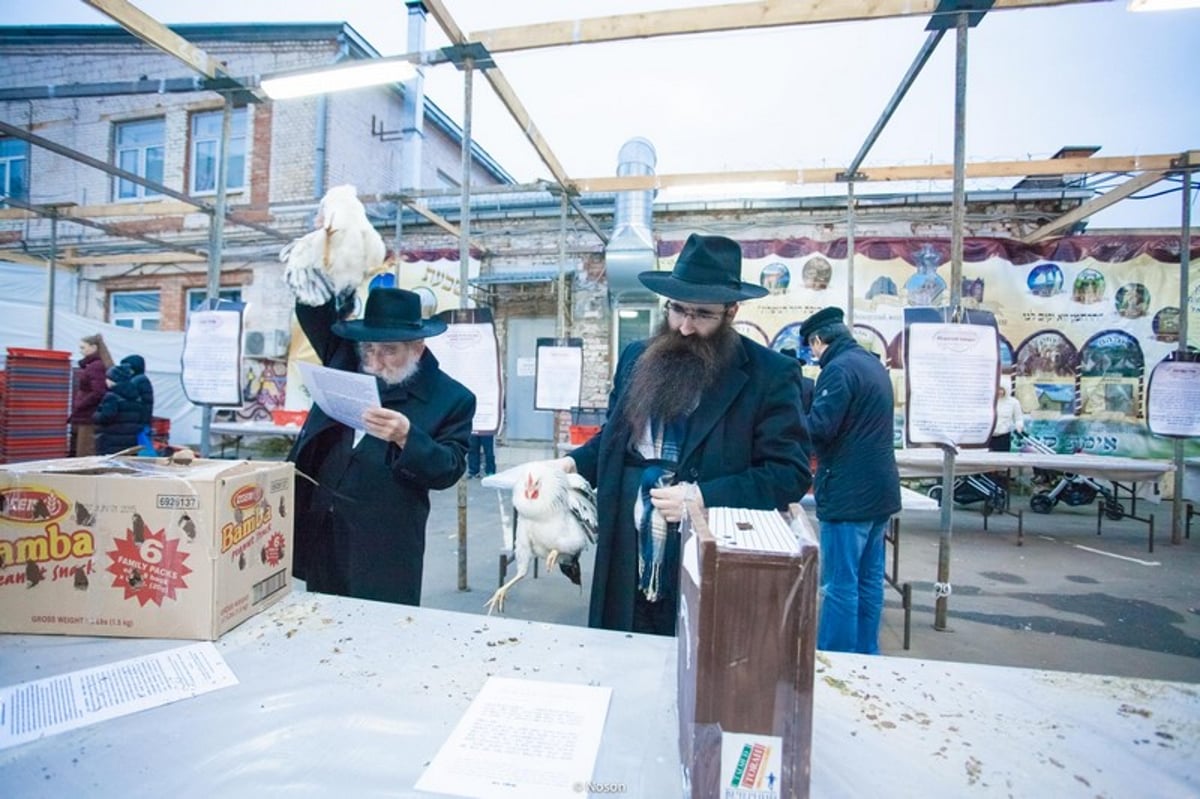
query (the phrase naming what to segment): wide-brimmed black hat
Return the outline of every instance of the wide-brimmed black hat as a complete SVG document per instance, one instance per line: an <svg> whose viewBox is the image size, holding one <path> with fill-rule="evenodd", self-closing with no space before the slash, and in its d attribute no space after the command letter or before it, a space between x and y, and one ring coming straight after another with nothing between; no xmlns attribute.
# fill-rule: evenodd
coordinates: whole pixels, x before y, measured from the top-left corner
<svg viewBox="0 0 1200 799"><path fill-rule="evenodd" d="M726 237L690 234L671 272L649 271L639 273L638 277L642 284L655 293L679 301L703 304L724 304L763 297L769 292L765 287L741 281L742 253L738 243Z"/></svg>
<svg viewBox="0 0 1200 799"><path fill-rule="evenodd" d="M420 297L415 293L404 289L388 288L380 288L369 291L362 319L339 322L333 325L332 330L336 335L355 341L374 342L406 341L434 337L446 331L446 325L443 321L434 319L422 319Z"/></svg>
<svg viewBox="0 0 1200 799"><path fill-rule="evenodd" d="M801 342L807 342L810 335L826 325L844 322L844 313L842 309L830 306L816 312L807 318L801 325L799 332Z"/></svg>

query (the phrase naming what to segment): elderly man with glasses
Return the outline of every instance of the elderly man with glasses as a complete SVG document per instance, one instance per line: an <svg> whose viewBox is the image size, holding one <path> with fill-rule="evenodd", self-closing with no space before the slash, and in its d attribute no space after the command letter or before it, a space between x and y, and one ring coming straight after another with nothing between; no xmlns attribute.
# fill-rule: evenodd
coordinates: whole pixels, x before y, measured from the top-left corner
<svg viewBox="0 0 1200 799"><path fill-rule="evenodd" d="M799 364L741 336L732 325L740 301L765 296L766 289L742 281L740 245L726 237L690 235L672 271L642 272L638 278L647 288L667 298L663 322L650 339L631 344L621 355L610 396L606 423L598 434L558 463L566 470L577 471L597 487L597 548L588 623L593 627L671 635L675 631L680 553L678 528L687 498L695 498L704 507L782 508L801 499L810 485L808 436L799 411Z"/></svg>
<svg viewBox="0 0 1200 799"><path fill-rule="evenodd" d="M376 377L382 406L364 411L362 431L339 423L315 404L289 456L302 476L296 482L296 539L294 572L313 591L418 606L421 593L426 524L430 510L429 490L452 487L464 472L476 401L473 393L441 371L436 357L425 346L424 339L445 332L445 322L422 319L419 295L403 289L381 288L369 292L362 320L337 321L334 300L315 308L297 302L297 319L324 366L368 374Z"/></svg>

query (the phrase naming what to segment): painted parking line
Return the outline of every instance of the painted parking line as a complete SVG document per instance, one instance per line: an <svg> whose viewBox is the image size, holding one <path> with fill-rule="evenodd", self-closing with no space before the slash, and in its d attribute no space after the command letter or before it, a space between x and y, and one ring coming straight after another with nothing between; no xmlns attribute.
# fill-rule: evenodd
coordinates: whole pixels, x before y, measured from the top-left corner
<svg viewBox="0 0 1200 799"><path fill-rule="evenodd" d="M1157 561L1149 561L1122 555L1112 553L1086 546L1080 545L1073 545L1078 549L1097 554L1138 564L1148 566L1159 566L1162 564Z"/></svg>

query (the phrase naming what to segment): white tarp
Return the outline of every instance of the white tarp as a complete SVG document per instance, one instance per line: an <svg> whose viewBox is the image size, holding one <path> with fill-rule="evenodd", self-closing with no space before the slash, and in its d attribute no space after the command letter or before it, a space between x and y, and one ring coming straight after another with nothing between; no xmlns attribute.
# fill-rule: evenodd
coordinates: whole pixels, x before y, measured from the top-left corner
<svg viewBox="0 0 1200 799"><path fill-rule="evenodd" d="M102 335L115 361L131 354L141 355L146 360L146 373L155 388L154 416L171 419L170 439L172 443L194 445L199 441L200 410L185 398L180 379L183 332L137 331L108 324L63 310L75 307L75 275L64 268L56 281L53 349L71 352L73 363L78 363L80 338L97 333ZM44 268L0 262L0 365L10 347L45 349L46 307L46 280Z"/></svg>

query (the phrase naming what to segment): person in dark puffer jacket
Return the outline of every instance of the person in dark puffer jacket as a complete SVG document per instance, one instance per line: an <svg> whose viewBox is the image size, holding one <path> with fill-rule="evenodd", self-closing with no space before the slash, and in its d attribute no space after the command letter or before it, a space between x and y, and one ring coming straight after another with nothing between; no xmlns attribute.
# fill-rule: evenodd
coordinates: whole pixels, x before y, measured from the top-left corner
<svg viewBox="0 0 1200 799"><path fill-rule="evenodd" d="M132 374L132 383L137 388L139 397L144 407L143 425L149 426L152 420L154 401L154 387L145 372L145 359L141 356L133 353L121 359L120 364L128 366Z"/></svg>
<svg viewBox="0 0 1200 799"><path fill-rule="evenodd" d="M113 454L138 445L138 434L143 428L143 418L146 412L132 379L133 375L128 366L119 364L110 368L106 374L108 389L94 415L96 427L96 452L101 455Z"/></svg>

